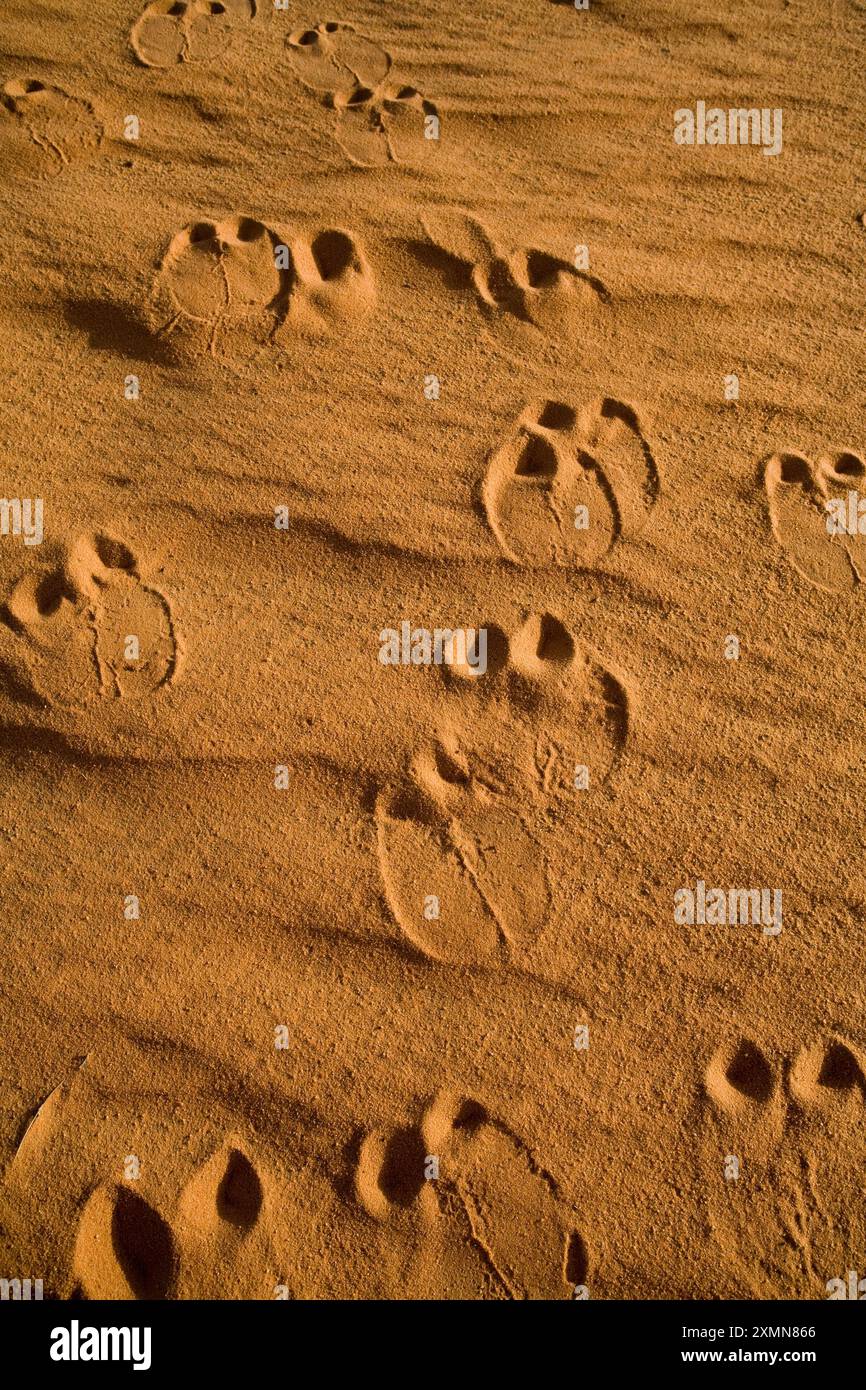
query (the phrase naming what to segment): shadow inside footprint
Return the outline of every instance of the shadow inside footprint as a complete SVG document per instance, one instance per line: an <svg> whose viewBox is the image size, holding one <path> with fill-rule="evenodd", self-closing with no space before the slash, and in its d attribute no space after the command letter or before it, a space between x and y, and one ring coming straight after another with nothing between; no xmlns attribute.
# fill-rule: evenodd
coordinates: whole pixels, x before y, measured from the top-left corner
<svg viewBox="0 0 866 1390"><path fill-rule="evenodd" d="M177 1272L177 1256L171 1231L155 1210L135 1192L125 1186L113 1189L99 1188L91 1196L83 1213L75 1246L74 1266L77 1279L87 1299L132 1299L153 1300L167 1297Z"/></svg>
<svg viewBox="0 0 866 1390"><path fill-rule="evenodd" d="M655 463L633 409L621 402L605 399L579 416L571 406L557 400L531 404L523 411L509 437L490 456L481 488L482 511L503 553L515 563L534 568L565 567L585 569L595 567L621 539L637 536L658 496L658 476Z"/></svg>
<svg viewBox="0 0 866 1390"><path fill-rule="evenodd" d="M770 1100L776 1087L771 1067L759 1048L750 1039L742 1039L735 1046L722 1048L712 1060L707 1073L707 1091L723 1110L737 1110L744 1101L762 1105Z"/></svg>
<svg viewBox="0 0 866 1390"><path fill-rule="evenodd" d="M241 1230L250 1230L258 1220L263 1198L261 1183L251 1163L240 1151L233 1149L229 1154L225 1170L216 1194L216 1209L220 1218Z"/></svg>
<svg viewBox="0 0 866 1390"><path fill-rule="evenodd" d="M290 35L288 42L295 72L303 84L320 95L336 112L336 140L351 161L365 168L410 161L431 140L438 141L438 115L435 107L412 86L387 84L385 80L390 71L391 58L378 44L348 25L328 21L314 29L301 29Z"/></svg>
<svg viewBox="0 0 866 1390"><path fill-rule="evenodd" d="M201 1235L210 1236L224 1235L231 1232L242 1237L252 1230L259 1220L264 1196L261 1180L249 1158L238 1147L230 1146L213 1155L187 1185L181 1197L180 1209L186 1223Z"/></svg>
<svg viewBox="0 0 866 1390"><path fill-rule="evenodd" d="M0 158L7 174L56 174L72 163L88 159L96 153L104 139L104 130L90 102L35 79L26 78L8 81L0 93Z"/></svg>
<svg viewBox="0 0 866 1390"><path fill-rule="evenodd" d="M861 1099L866 1099L866 1073L862 1062L853 1048L840 1039L831 1039L828 1043L818 1042L814 1046L802 1049L795 1059L791 1069L791 1089L796 1099L809 1106L820 1106L828 1103L845 1102L857 1092Z"/></svg>
<svg viewBox="0 0 866 1390"><path fill-rule="evenodd" d="M233 28L237 21L248 21L256 15L256 0L152 0L135 22L130 33L130 43L137 59L143 66L163 68L182 63L214 60L224 52L231 40Z"/></svg>
<svg viewBox="0 0 866 1390"><path fill-rule="evenodd" d="M15 637L27 675L18 683L44 704L80 708L102 696L140 696L152 693L172 680L177 667L178 651L170 607L162 592L143 581L134 552L123 542L100 532L67 545L55 567L24 574L0 609L0 619Z"/></svg>
<svg viewBox="0 0 866 1390"><path fill-rule="evenodd" d="M407 1208L414 1202L424 1185L425 1148L420 1132L413 1127L395 1131L386 1144L379 1176L379 1184L382 1194L389 1203Z"/></svg>
<svg viewBox="0 0 866 1390"><path fill-rule="evenodd" d="M589 1257L586 1245L579 1233L573 1231L567 1238L566 1244L564 1269L566 1282L573 1287L585 1286L589 1272Z"/></svg>

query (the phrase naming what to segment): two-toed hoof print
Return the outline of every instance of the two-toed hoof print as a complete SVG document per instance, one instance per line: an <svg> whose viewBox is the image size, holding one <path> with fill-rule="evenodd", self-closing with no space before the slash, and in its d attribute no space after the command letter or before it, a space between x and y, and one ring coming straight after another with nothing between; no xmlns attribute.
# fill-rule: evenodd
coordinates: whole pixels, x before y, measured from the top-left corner
<svg viewBox="0 0 866 1390"><path fill-rule="evenodd" d="M465 772L439 748L430 749L428 770L417 769L418 781L396 791L388 790L380 795L376 809L377 850L384 891L390 911L409 940L432 959L469 964L496 961L502 952L530 943L546 920L550 897L547 867L541 843L527 828L518 808L498 804L484 785Z"/></svg>
<svg viewBox="0 0 866 1390"><path fill-rule="evenodd" d="M813 586L826 592L843 593L855 590L866 578L866 463L861 455L848 449L812 461L798 453L784 452L773 455L763 467L772 534L797 572Z"/></svg>
<svg viewBox="0 0 866 1390"><path fill-rule="evenodd" d="M476 263L472 271L473 284L480 303L495 316L504 315L555 336L569 325L582 312L592 314L600 307L610 304L610 294L602 281L552 253L532 248L519 248L504 254L498 252L489 259Z"/></svg>
<svg viewBox="0 0 866 1390"><path fill-rule="evenodd" d="M55 175L71 164L87 160L97 152L104 138L104 128L89 100L68 93L57 87L34 77L20 77L7 81L0 92L0 164L6 176L17 177Z"/></svg>
<svg viewBox="0 0 866 1390"><path fill-rule="evenodd" d="M66 545L55 565L30 571L18 581L0 609L0 619L9 637L6 690L25 703L78 708L100 697L142 697L169 685L177 674L179 649L171 607L165 595L147 579L136 555L125 542L100 531Z"/></svg>
<svg viewBox="0 0 866 1390"><path fill-rule="evenodd" d="M624 747L628 736L629 697L625 684L584 646L557 614L545 611L529 614L508 631L497 623L483 622L487 646L486 670L467 664L446 664L440 668L445 706L451 710L455 727L471 726L473 757L491 785L507 792L534 792L546 799L569 790L572 756L592 771L594 785L605 783ZM531 757L520 755L531 746Z"/></svg>
<svg viewBox="0 0 866 1390"><path fill-rule="evenodd" d="M791 1099L805 1110L823 1109L840 1103L861 1106L866 1102L866 1063L859 1049L845 1039L833 1037L802 1047L789 1062L774 1064L754 1041L744 1038L723 1044L713 1056L706 1072L706 1092L719 1110L731 1116L756 1116L762 1111Z"/></svg>
<svg viewBox="0 0 866 1390"><path fill-rule="evenodd" d="M436 107L412 86L388 81L392 58L381 46L351 26L329 21L312 28L297 29L288 37L289 50L297 78L336 112L336 140L351 162L366 167L412 162L438 148L438 113Z"/></svg>
<svg viewBox="0 0 866 1390"><path fill-rule="evenodd" d="M594 331L612 307L612 294L599 278L550 250L510 244L508 238L464 210L428 212L422 220L427 241L410 241L406 248L425 264L437 268L447 286L472 294L491 328L502 327L510 343L523 329L523 348L537 351L545 340L563 343L567 350L577 349L581 341Z"/></svg>
<svg viewBox="0 0 866 1390"><path fill-rule="evenodd" d="M588 1250L553 1177L544 1170L523 1142L475 1099L449 1090L436 1095L417 1123L368 1133L361 1142L356 1174L356 1195L369 1216L396 1232L410 1228L416 1237L412 1273L415 1297L461 1297L461 1290L490 1298L559 1299L586 1296L590 1274Z"/></svg>
<svg viewBox="0 0 866 1390"><path fill-rule="evenodd" d="M860 1051L845 1039L833 1037L802 1047L793 1058L773 1059L749 1037L726 1041L717 1050L706 1069L705 1090L716 1119L717 1138L742 1160L764 1164L795 1159L808 1135L808 1146L815 1152L814 1136L833 1115L840 1119L850 1109L866 1117L866 1073ZM797 1126L791 1123L795 1114L803 1131L802 1142L797 1139ZM714 1151L719 1147L716 1139L711 1146Z"/></svg>
<svg viewBox="0 0 866 1390"><path fill-rule="evenodd" d="M628 737L628 699L624 685L580 647L561 619L547 613L528 617L511 636L493 624L488 627L488 665L483 675L469 667L444 667L443 714L440 737L417 751L403 779L379 792L375 811L378 858L386 902L395 921L413 944L435 960L467 964L494 963L532 945L548 918L552 895L544 840L553 807L565 814L607 779Z"/></svg>
<svg viewBox="0 0 866 1390"><path fill-rule="evenodd" d="M169 67L184 62L208 61L219 57L231 42L234 32L243 22L251 20L256 15L256 0L155 0L143 10L133 25L130 35L130 42L136 57L143 65L151 67Z"/></svg>
<svg viewBox="0 0 866 1390"><path fill-rule="evenodd" d="M728 1296L766 1297L768 1288L778 1297L827 1296L828 1280L857 1265L866 1240L866 1221L861 1203L851 1201L851 1173L861 1171L866 1151L866 1061L860 1046L841 1036L831 1035L799 1047L791 1057L778 1056L748 1038L731 1039L718 1048L708 1067L705 1080L709 1121L704 1152L710 1224L731 1291Z"/></svg>
<svg viewBox="0 0 866 1390"><path fill-rule="evenodd" d="M324 330L365 314L374 300L374 283L366 258L353 236L340 228L325 228L308 237L286 237L254 218L232 218L192 223L174 237L160 263L155 288L155 302L165 315L159 331L171 334L185 329L194 339L202 333L214 355L234 330L249 342L281 342L280 329Z"/></svg>
<svg viewBox="0 0 866 1390"><path fill-rule="evenodd" d="M101 1185L91 1192L81 1215L73 1253L74 1294L88 1299L155 1300L176 1297L185 1259L194 1260L208 1248L210 1263L231 1259L261 1221L265 1193L257 1170L240 1147L231 1143L216 1153L193 1177L181 1195L171 1223L138 1191L135 1183Z"/></svg>
<svg viewBox="0 0 866 1390"><path fill-rule="evenodd" d="M588 569L599 564L618 543L638 536L660 492L659 476L653 455L633 407L607 397L580 411L565 402L551 400L529 403L502 444L491 453L480 493L484 515L504 555L515 564L536 568L565 567Z"/></svg>

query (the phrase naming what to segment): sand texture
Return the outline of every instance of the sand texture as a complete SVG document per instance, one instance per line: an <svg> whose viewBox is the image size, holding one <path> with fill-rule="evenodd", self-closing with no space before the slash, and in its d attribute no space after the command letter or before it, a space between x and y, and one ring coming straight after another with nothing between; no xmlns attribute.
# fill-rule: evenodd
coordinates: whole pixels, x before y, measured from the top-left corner
<svg viewBox="0 0 866 1390"><path fill-rule="evenodd" d="M592 0L587 11L549 0L348 0L324 11L262 0L4 0L0 29L0 416L6 532L0 536L0 823L3 945L0 968L0 1277L43 1278L46 1297L194 1299L825 1298L828 1281L866 1270L866 1018L864 1014L866 533L863 295L866 4L853 0ZM677 142L674 113L698 105L783 112L783 147ZM380 634L403 625L485 630L486 670L460 660L385 664ZM782 921L679 920L675 894L710 890L781 893ZM44 536L15 535L13 499L42 499ZM831 535L830 503L855 523Z"/></svg>

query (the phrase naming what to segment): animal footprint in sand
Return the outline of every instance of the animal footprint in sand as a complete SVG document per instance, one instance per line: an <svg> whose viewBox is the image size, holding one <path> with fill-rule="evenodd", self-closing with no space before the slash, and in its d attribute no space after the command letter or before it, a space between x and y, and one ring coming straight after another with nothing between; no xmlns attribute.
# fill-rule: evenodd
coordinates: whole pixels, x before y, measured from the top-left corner
<svg viewBox="0 0 866 1390"><path fill-rule="evenodd" d="M539 344L539 332L546 337L565 339L574 346L611 302L610 292L601 280L551 252L542 249L503 247L485 225L464 213L450 214L427 213L422 223L428 240L410 242L409 249L424 263L433 267L450 286L472 292L492 328L504 329L510 342L522 330L529 335L522 345Z"/></svg>
<svg viewBox="0 0 866 1390"><path fill-rule="evenodd" d="M215 1154L193 1177L180 1196L176 1222L177 1234L147 1201L129 1186L102 1186L93 1191L84 1209L73 1253L73 1271L79 1293L89 1299L157 1299L177 1296L182 1264L200 1287L212 1286L219 1266L241 1274L240 1285L249 1295L256 1282L257 1258L255 1252L244 1262L243 1247L260 1222L264 1200L263 1185L253 1165L241 1148L231 1143Z"/></svg>
<svg viewBox="0 0 866 1390"><path fill-rule="evenodd" d="M70 164L90 158L98 149L103 139L104 131L90 102L34 79L7 81L0 94L0 158L10 174L56 174Z"/></svg>
<svg viewBox="0 0 866 1390"><path fill-rule="evenodd" d="M754 1292L771 1284L781 1297L803 1287L821 1290L831 1276L840 1275L866 1250L866 1218L851 1189L849 1173L861 1166L866 1156L866 1064L859 1050L844 1038L832 1037L801 1049L790 1064L774 1065L754 1042L746 1038L722 1046L710 1062L705 1080L709 1122L707 1164L717 1175L709 1185L713 1229L724 1231L726 1249L737 1253L737 1276Z"/></svg>
<svg viewBox="0 0 866 1390"><path fill-rule="evenodd" d="M159 266L155 290L156 306L170 315L158 331L166 335L183 328L204 336L213 356L237 335L245 345L273 343L283 325L316 331L368 310L375 296L373 280L364 255L352 237L340 229L323 229L309 240L298 238L290 242L254 218L234 218L218 222L198 222L176 234Z"/></svg>
<svg viewBox="0 0 866 1390"><path fill-rule="evenodd" d="M57 566L28 574L18 582L0 611L0 618L11 635L9 657L4 663L8 687L24 702L79 706L101 696L141 697L169 684L176 673L178 650L170 606L161 591L143 579L136 556L126 544L100 532L69 545Z"/></svg>
<svg viewBox="0 0 866 1390"><path fill-rule="evenodd" d="M128 1186L95 1188L84 1208L74 1248L73 1269L81 1294L88 1299L156 1300L166 1298L174 1288L179 1262L174 1238L168 1225L147 1202Z"/></svg>
<svg viewBox="0 0 866 1390"><path fill-rule="evenodd" d="M855 452L844 451L831 456L822 456L815 464L795 453L780 453L769 459L764 468L764 480L768 498L772 533L799 574L817 588L831 592L848 592L866 580L866 462Z"/></svg>
<svg viewBox="0 0 866 1390"><path fill-rule="evenodd" d="M579 648L565 626L551 614L530 617L512 637L492 625L488 627L488 665L484 675L456 666L445 668L448 689L441 739L418 752L402 784L382 790L376 802L377 850L387 904L398 925L420 950L439 960L478 964L529 946L546 921L551 897L542 830L588 792L576 790L576 776L585 770L593 786L606 780L627 737L628 700L620 682ZM473 728L471 750L457 730Z"/></svg>
<svg viewBox="0 0 866 1390"><path fill-rule="evenodd" d="M438 746L418 759L417 785L381 796L376 809L378 854L388 905L399 925L414 944L436 959L472 963L494 957L503 945L517 947L532 940L546 919L550 893L542 850L513 809L497 804L486 785Z"/></svg>
<svg viewBox="0 0 866 1390"><path fill-rule="evenodd" d="M312 29L297 30L288 41L295 71L302 82L326 101L336 111L336 139L352 162L367 167L409 162L436 145L439 137L439 120L436 107L413 87L388 82L392 59L379 45L350 26L327 21Z"/></svg>
<svg viewBox="0 0 866 1390"><path fill-rule="evenodd" d="M490 455L481 493L484 515L504 554L515 563L535 567L568 566L585 569L599 563L619 541L638 535L660 493L657 466L633 408L608 397L578 414L570 405L554 401L531 404L525 409L507 440Z"/></svg>
<svg viewBox="0 0 866 1390"><path fill-rule="evenodd" d="M490 1117L483 1106L471 1099L447 1093L438 1096L425 1112L420 1124L389 1132L373 1131L362 1142L356 1176L356 1193L368 1213L411 1247L413 1297L473 1297L555 1299L586 1295L589 1262L586 1248L555 1182L508 1127Z"/></svg>
<svg viewBox="0 0 866 1390"><path fill-rule="evenodd" d="M181 1211L189 1226L206 1236L227 1235L233 1232L243 1235L254 1227L260 1215L263 1199L262 1185L256 1170L241 1149L231 1146L215 1154L186 1187L181 1200Z"/></svg>
<svg viewBox="0 0 866 1390"><path fill-rule="evenodd" d="M256 0L156 0L142 12L131 30L130 43L137 58L144 66L167 67L183 62L210 61L221 55L230 43L238 23L252 19L256 13Z"/></svg>

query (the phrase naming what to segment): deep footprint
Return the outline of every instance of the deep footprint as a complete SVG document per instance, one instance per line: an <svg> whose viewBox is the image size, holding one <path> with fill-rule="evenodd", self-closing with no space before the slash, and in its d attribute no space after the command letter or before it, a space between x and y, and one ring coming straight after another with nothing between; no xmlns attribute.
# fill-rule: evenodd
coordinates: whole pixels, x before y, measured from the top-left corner
<svg viewBox="0 0 866 1390"><path fill-rule="evenodd" d="M238 1147L230 1146L216 1154L205 1164L188 1185L181 1198L180 1209L190 1227L205 1236L230 1234L240 1238L246 1235L257 1225L263 1205L263 1188L259 1176L247 1155Z"/></svg>
<svg viewBox="0 0 866 1390"><path fill-rule="evenodd" d="M217 222L201 221L184 228L172 240L159 265L154 290L154 311L160 336L180 335L194 353L207 350L215 357L249 353L276 343L286 347L295 332L329 333L366 314L375 300L375 283L363 252L353 237L341 228L325 228L310 238L284 239L277 231L252 218L231 218Z"/></svg>
<svg viewBox="0 0 866 1390"><path fill-rule="evenodd" d="M409 243L408 249L426 264L435 265L451 288L460 288L473 295L490 328L509 347L520 341L521 351L547 350L544 345L558 344L569 351L576 348L603 323L613 299L604 281L557 255L538 248L512 248L482 222L465 211L426 214L422 224L428 241Z"/></svg>
<svg viewBox="0 0 866 1390"><path fill-rule="evenodd" d="M74 1274L85 1296L90 1299L135 1299L150 1300L166 1298L171 1291L177 1272L178 1258L170 1229L154 1209L132 1189L125 1187L101 1188L93 1192L82 1214L73 1257Z"/></svg>

